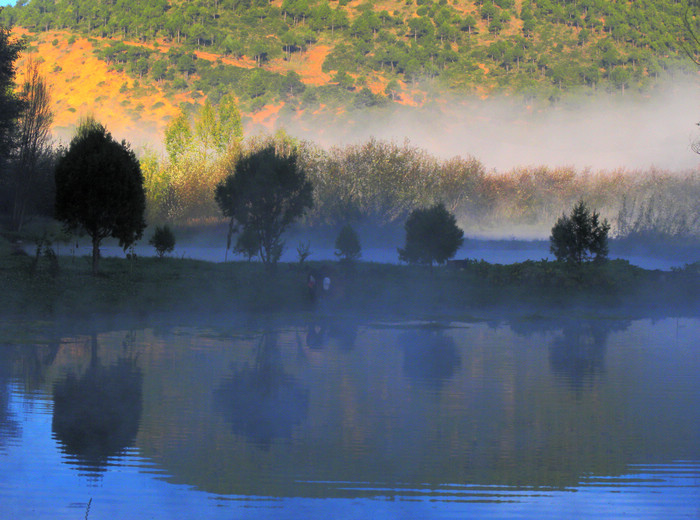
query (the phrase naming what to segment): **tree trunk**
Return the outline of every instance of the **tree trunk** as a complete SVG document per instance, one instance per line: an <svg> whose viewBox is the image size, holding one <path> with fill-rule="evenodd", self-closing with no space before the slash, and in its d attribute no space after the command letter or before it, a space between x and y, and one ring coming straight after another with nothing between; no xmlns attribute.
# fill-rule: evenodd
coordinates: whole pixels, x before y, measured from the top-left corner
<svg viewBox="0 0 700 520"><path fill-rule="evenodd" d="M92 273L95 277L98 273L98 265L100 253L99 249L100 241L95 235L92 240L92 244L93 248L92 253Z"/></svg>

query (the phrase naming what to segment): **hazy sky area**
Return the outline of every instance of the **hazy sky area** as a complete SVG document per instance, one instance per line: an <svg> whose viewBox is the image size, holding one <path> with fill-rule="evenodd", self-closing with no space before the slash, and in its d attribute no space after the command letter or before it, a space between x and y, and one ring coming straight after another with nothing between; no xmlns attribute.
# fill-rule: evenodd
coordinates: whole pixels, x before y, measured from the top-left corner
<svg viewBox="0 0 700 520"><path fill-rule="evenodd" d="M289 123L291 133L315 140L325 147L362 141L371 136L400 141L408 137L412 143L442 157L471 155L482 161L487 169L507 170L514 167L527 165L574 166L579 169L647 169L653 167L670 170L696 169L700 163L700 157L691 151L690 143L700 137L700 129L695 125L700 119L700 86L696 85L674 85L643 97L630 95L605 96L541 110L516 104L508 99L496 98L449 104L447 110L404 110L390 117L378 118L375 113L369 113L367 120L358 117L354 129L321 127L311 130L294 130L294 122Z"/></svg>

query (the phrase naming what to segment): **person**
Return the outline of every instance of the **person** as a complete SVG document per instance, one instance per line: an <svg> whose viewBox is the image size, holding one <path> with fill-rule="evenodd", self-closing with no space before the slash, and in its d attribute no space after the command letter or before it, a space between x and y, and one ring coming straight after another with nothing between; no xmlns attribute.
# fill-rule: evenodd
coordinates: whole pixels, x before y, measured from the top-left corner
<svg viewBox="0 0 700 520"><path fill-rule="evenodd" d="M326 296L330 294L331 281L329 276L325 276L323 280L323 289L324 293Z"/></svg>
<svg viewBox="0 0 700 520"><path fill-rule="evenodd" d="M307 289L309 297L311 301L314 301L316 296L316 280L312 273L309 273L307 279Z"/></svg>

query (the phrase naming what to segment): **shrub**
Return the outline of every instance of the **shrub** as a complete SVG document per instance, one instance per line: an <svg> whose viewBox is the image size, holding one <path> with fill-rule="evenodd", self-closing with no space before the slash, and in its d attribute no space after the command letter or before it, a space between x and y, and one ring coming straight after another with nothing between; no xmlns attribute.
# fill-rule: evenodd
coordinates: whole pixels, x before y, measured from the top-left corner
<svg viewBox="0 0 700 520"><path fill-rule="evenodd" d="M174 234L168 226L156 226L153 236L149 240L149 244L155 247L158 258L162 258L165 254L173 251L176 242Z"/></svg>
<svg viewBox="0 0 700 520"><path fill-rule="evenodd" d="M340 231L335 242L335 255L345 261L353 261L361 256L361 247L358 235L350 225L346 224Z"/></svg>
<svg viewBox="0 0 700 520"><path fill-rule="evenodd" d="M454 256L463 242L463 231L457 226L455 217L447 211L444 204L440 203L426 209L417 209L411 212L405 224L406 236L406 243L404 249L398 249L400 260L411 263L426 264L432 266L433 262L440 264L444 263L450 258Z"/></svg>

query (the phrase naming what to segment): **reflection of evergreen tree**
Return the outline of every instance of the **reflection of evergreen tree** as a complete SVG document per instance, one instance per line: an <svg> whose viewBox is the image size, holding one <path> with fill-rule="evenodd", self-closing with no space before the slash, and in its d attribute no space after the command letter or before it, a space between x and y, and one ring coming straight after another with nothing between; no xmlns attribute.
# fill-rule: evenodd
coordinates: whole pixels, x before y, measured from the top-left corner
<svg viewBox="0 0 700 520"><path fill-rule="evenodd" d="M555 374L565 379L572 388L579 389L583 387L585 383L592 381L596 375L603 373L605 369L605 357L606 345L609 334L615 330L625 330L630 325L617 322L609 322L598 320L571 320L563 324L562 335L555 338L550 345L549 360L551 368Z"/></svg>
<svg viewBox="0 0 700 520"><path fill-rule="evenodd" d="M133 445L138 431L142 406L142 374L132 359L121 359L114 365L107 367L100 366L97 357L97 339L93 334L91 367L80 377L73 373L68 374L66 378L54 385L54 409L52 429L64 452L77 458L78 462L93 474L103 471L111 457L119 456L127 448Z"/></svg>
<svg viewBox="0 0 700 520"><path fill-rule="evenodd" d="M254 443L266 449L275 438L291 438L294 426L302 422L307 417L309 400L307 390L300 385L298 381L284 372L276 344L276 336L272 334L264 334L257 350L255 366L236 371L232 376L224 380L214 392L215 406L232 427L234 433L245 436Z"/></svg>
<svg viewBox="0 0 700 520"><path fill-rule="evenodd" d="M444 382L452 378L456 370L461 364L461 360L453 338L444 335L443 330L431 329L419 329L409 331L399 336L399 344L402 348L404 353L403 362L403 370L405 375L411 379L435 386L439 386Z"/></svg>
<svg viewBox="0 0 700 520"><path fill-rule="evenodd" d="M564 378L572 388L581 388L586 381L591 381L595 375L604 372L605 345L608 334L593 330L584 323L577 323L567 325L562 330L562 336L555 338L550 347L549 357L550 365L554 373Z"/></svg>
<svg viewBox="0 0 700 520"><path fill-rule="evenodd" d="M561 331L552 341L549 348L549 361L552 371L567 382L574 389L578 389L604 371L606 345L609 334L616 331L625 331L629 326L629 322L625 321L565 319L567 320L523 320L515 321L509 324L512 331L521 336L528 337L534 334L542 334Z"/></svg>

